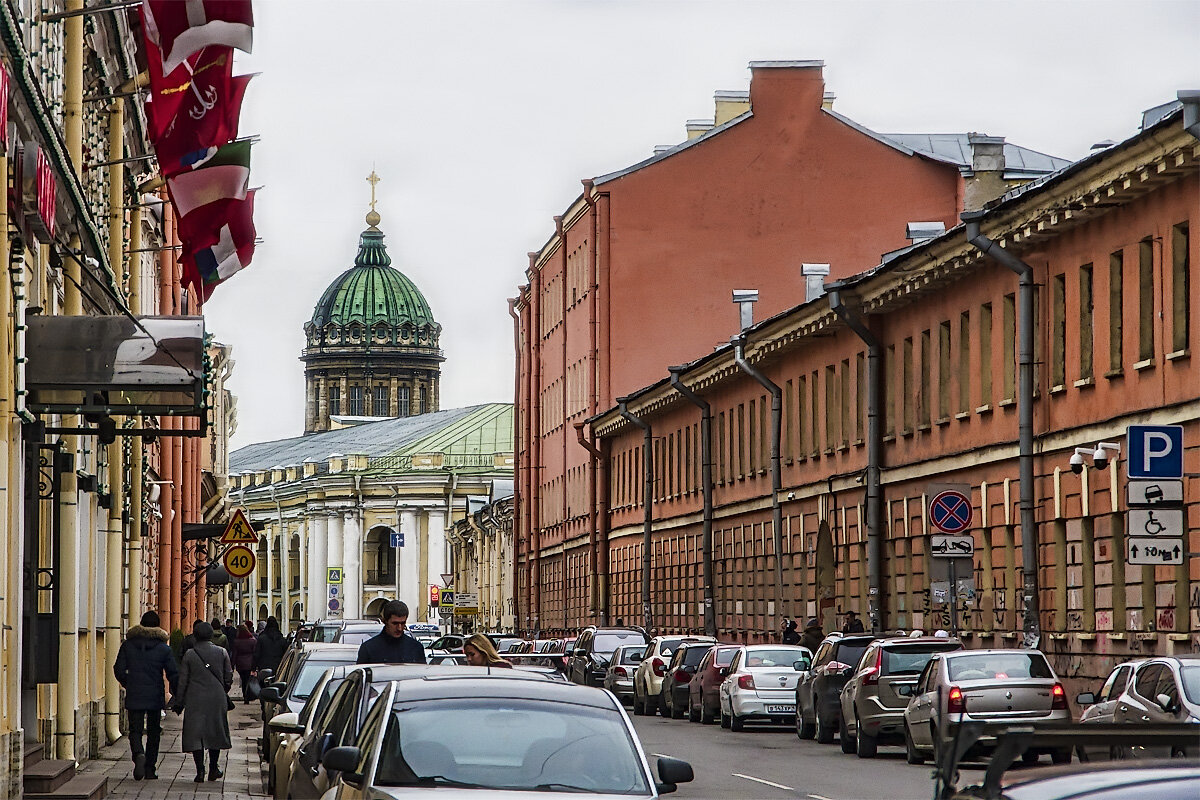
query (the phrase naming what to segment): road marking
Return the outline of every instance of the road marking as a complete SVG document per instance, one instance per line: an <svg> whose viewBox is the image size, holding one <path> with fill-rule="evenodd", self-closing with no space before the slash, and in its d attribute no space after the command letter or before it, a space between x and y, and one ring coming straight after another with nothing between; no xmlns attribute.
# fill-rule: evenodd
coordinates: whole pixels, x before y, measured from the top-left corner
<svg viewBox="0 0 1200 800"><path fill-rule="evenodd" d="M788 786L752 776L738 773L730 773L734 777L738 777L788 791L796 791L793 787Z"/></svg>
<svg viewBox="0 0 1200 800"><path fill-rule="evenodd" d="M657 758L675 758L675 757L664 754L658 753L651 753L650 755Z"/></svg>
<svg viewBox="0 0 1200 800"><path fill-rule="evenodd" d="M814 794L809 794L808 797L814 800L832 800L832 799L820 795Z"/></svg>

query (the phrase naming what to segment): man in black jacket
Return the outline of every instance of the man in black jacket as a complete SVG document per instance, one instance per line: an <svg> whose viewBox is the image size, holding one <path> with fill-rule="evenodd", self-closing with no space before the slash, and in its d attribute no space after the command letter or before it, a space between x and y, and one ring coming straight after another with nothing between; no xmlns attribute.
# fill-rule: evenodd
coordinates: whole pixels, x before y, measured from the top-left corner
<svg viewBox="0 0 1200 800"><path fill-rule="evenodd" d="M427 663L424 648L419 641L407 634L406 627L409 614L408 606L403 601L393 600L385 604L380 615L384 627L381 633L361 643L356 662L360 664L379 663L410 663L423 664Z"/></svg>
<svg viewBox="0 0 1200 800"><path fill-rule="evenodd" d="M161 715L166 706L163 679L165 673L172 693L177 690L178 668L168 643L168 634L161 628L158 614L149 610L141 617L141 624L130 629L117 654L114 671L117 680L126 690L125 703L128 715L130 748L134 763L134 780L157 779L156 769L161 733ZM146 737L144 750L142 741L143 731Z"/></svg>

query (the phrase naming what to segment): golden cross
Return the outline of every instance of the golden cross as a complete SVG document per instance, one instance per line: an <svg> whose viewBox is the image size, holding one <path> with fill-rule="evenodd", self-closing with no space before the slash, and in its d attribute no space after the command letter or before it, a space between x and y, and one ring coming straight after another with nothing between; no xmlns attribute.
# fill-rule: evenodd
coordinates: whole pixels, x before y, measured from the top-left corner
<svg viewBox="0 0 1200 800"><path fill-rule="evenodd" d="M371 199L370 203L371 209L374 212L376 203L375 190L376 184L382 180L378 177L373 169L371 175L366 179L371 185Z"/></svg>

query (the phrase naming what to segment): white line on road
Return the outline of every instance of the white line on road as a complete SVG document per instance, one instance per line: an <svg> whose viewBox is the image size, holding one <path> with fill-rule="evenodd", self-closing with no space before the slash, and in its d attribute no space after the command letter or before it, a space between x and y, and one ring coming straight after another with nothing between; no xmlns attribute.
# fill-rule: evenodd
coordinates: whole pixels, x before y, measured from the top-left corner
<svg viewBox="0 0 1200 800"><path fill-rule="evenodd" d="M832 799L820 795L814 794L809 794L808 797L814 800L832 800Z"/></svg>
<svg viewBox="0 0 1200 800"><path fill-rule="evenodd" d="M738 777L788 791L796 791L793 787L788 786L752 776L738 773L730 773L734 777Z"/></svg>
<svg viewBox="0 0 1200 800"><path fill-rule="evenodd" d="M657 758L676 758L665 754L658 753L651 753L650 755Z"/></svg>

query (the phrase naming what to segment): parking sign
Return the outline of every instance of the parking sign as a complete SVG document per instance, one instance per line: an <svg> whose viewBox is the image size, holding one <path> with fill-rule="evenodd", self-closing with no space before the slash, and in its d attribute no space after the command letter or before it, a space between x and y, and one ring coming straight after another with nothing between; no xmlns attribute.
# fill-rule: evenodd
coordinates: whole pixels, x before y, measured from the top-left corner
<svg viewBox="0 0 1200 800"><path fill-rule="evenodd" d="M1178 479L1183 477L1183 426L1164 426L1134 425L1127 428L1127 477L1131 478Z"/></svg>

